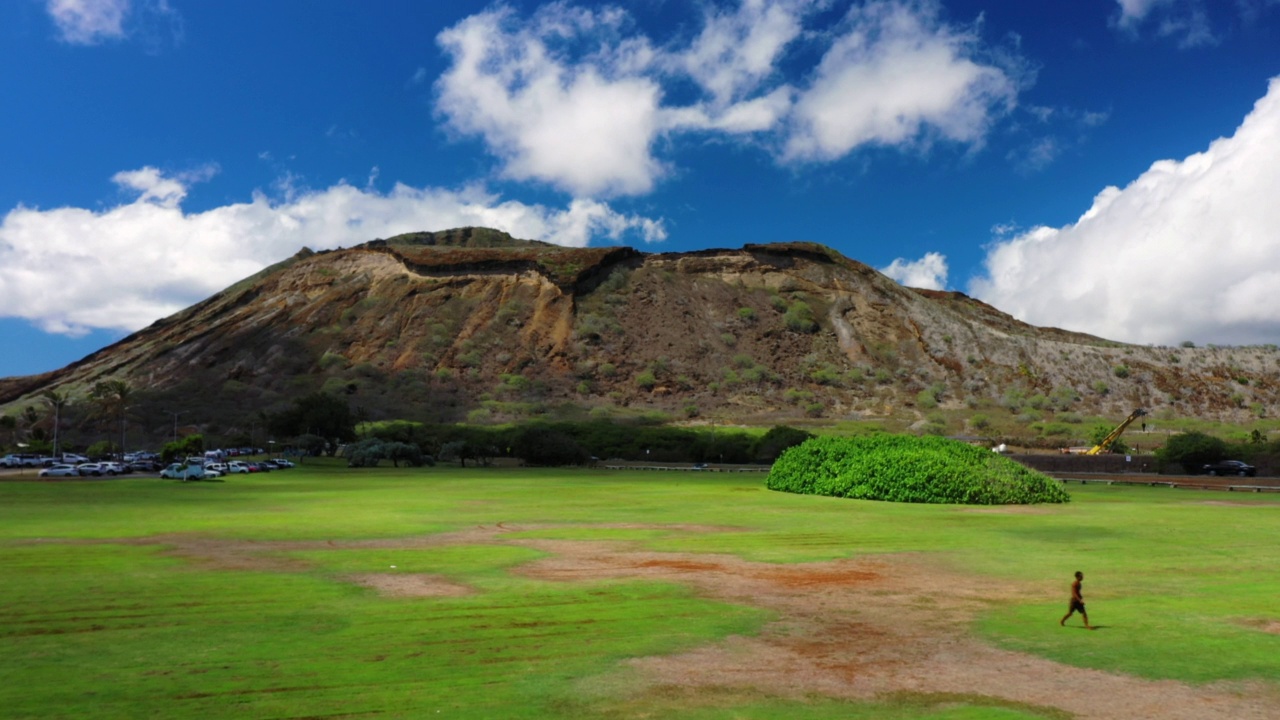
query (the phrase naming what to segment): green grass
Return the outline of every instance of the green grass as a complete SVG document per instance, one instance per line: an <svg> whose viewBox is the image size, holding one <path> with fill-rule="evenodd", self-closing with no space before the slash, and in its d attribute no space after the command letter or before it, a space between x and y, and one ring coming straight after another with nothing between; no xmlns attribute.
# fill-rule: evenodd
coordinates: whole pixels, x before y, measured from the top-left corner
<svg viewBox="0 0 1280 720"><path fill-rule="evenodd" d="M1055 716L982 697L900 696L863 703L734 694L631 696L624 680L626 658L677 652L731 635L756 633L773 616L759 609L700 598L684 585L634 580L547 583L517 572L544 553L516 545L475 544L327 547L323 541L409 538L503 523L520 529L507 537L621 541L656 550L733 554L754 561L797 563L874 554L927 553L963 572L1040 589L1040 598L1024 604L996 604L973 629L995 644L1077 666L1192 683L1280 677L1280 637L1259 628L1280 619L1280 496L1073 485L1071 504L1038 507L1033 513L976 512L958 507L867 502L766 492L762 475L443 468L357 471L327 465L207 484L141 480L0 484L0 703L6 718L309 717L483 717L878 718L1026 718ZM280 565L221 567L168 551L184 537L220 541L296 541L296 546L266 553ZM391 598L348 581L361 573L429 573L475 590L461 597ZM1097 633L1059 629L1072 571L1086 572L1085 595Z"/></svg>

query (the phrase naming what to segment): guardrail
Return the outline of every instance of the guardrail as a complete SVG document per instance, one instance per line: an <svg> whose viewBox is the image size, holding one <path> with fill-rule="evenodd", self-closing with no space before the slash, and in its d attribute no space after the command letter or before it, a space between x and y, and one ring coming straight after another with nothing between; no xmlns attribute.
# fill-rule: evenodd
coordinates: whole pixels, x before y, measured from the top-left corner
<svg viewBox="0 0 1280 720"><path fill-rule="evenodd" d="M1137 486L1160 486L1174 488L1209 490L1219 490L1229 492L1280 492L1280 486L1202 483L1159 480L1120 480L1100 478L1095 479L1081 478L1060 478L1064 483L1077 482L1083 485L1094 484Z"/></svg>
<svg viewBox="0 0 1280 720"><path fill-rule="evenodd" d="M739 473L746 472L768 472L770 467L766 466L758 467L724 468L699 468L676 466L632 465L603 465L606 470L631 470L664 471L711 472Z"/></svg>

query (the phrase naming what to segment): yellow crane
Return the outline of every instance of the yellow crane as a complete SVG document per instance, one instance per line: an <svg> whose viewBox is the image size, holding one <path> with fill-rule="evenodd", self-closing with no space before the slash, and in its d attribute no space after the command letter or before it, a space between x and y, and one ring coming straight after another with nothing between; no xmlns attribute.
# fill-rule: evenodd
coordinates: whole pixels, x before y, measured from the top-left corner
<svg viewBox="0 0 1280 720"><path fill-rule="evenodd" d="M1118 426L1114 429L1099 443L1083 454L1090 455L1095 455L1103 453L1116 441L1128 426L1138 418L1148 414L1143 408L1138 408L1132 413Z"/></svg>

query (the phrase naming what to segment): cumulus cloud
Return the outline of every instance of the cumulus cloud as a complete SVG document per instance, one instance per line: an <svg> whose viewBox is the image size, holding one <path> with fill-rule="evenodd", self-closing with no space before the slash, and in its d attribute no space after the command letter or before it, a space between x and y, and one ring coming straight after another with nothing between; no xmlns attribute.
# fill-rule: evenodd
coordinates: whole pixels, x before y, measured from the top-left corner
<svg viewBox="0 0 1280 720"><path fill-rule="evenodd" d="M812 0L743 0L737 8L709 7L703 19L703 29L688 48L671 53L662 60L670 71L686 75L707 94L705 100L668 114L673 127L717 129L733 133L750 133L772 129L785 117L793 101L793 89L784 83L773 86L768 84L777 75L777 65L787 47L801 34L803 14L814 7Z"/></svg>
<svg viewBox="0 0 1280 720"><path fill-rule="evenodd" d="M822 58L812 83L797 100L795 129L786 146L788 158L833 160L864 144L899 145L931 135L962 143L979 143L995 116L1013 106L1018 89L1011 75L995 65L982 63L974 58L978 40L975 33L942 25L938 19L939 8L931 3L872 2L850 8L847 28Z"/></svg>
<svg viewBox="0 0 1280 720"><path fill-rule="evenodd" d="M249 201L190 213L181 208L191 182L209 177L212 167L173 177L148 167L115 174L113 182L134 196L129 201L106 209L64 208L45 210L20 206L7 213L0 224L0 315L29 320L47 331L75 335L94 328L135 330L212 294L303 248L328 249L416 230L471 226L495 227L517 236L579 247L600 236L616 240L633 233L648 241L662 240L667 235L661 221L619 213L599 201L578 200L563 209L503 200L479 188L452 190L397 185L386 194L341 183L320 191L295 191L279 202L258 193Z"/></svg>
<svg viewBox="0 0 1280 720"><path fill-rule="evenodd" d="M887 267L879 271L904 286L926 289L937 290L945 290L948 273L948 264L945 256L936 252L929 252L917 261L909 261L903 258L897 258Z"/></svg>
<svg viewBox="0 0 1280 720"><path fill-rule="evenodd" d="M561 4L542 8L529 23L521 23L510 8L500 8L472 16L439 34L438 43L453 58L453 65L438 81L438 109L453 128L463 133L481 135L490 148L505 159L504 175L517 180L541 179L578 196L647 193L662 169L649 150L658 129L657 118L661 90L656 82L632 72L633 65L645 65L643 44L605 46L575 65L556 55L548 43L553 40L573 39L617 24L617 10L575 10Z"/></svg>
<svg viewBox="0 0 1280 720"><path fill-rule="evenodd" d="M46 8L58 31L61 39L69 44L94 45L106 40L125 38L124 20L131 8L131 0L47 0Z"/></svg>
<svg viewBox="0 0 1280 720"><path fill-rule="evenodd" d="M994 120L1013 106L1018 91L1016 73L988 59L975 27L963 28L944 23L938 0L875 0L853 6L835 33L804 27L830 5L818 0L742 0L734 5L709 4L697 32L685 41L658 42L634 31L627 13L614 7L583 9L562 2L544 6L525 20L506 5L471 16L439 34L437 41L452 63L436 83L436 109L448 128L463 137L479 137L499 160L503 177L546 183L583 198L647 193L671 169L655 152L660 140L686 133L716 133L774 148L781 161L833 161L868 144L899 146L942 140L978 146ZM805 69L791 48L816 44L818 63ZM790 59L789 74L801 76L803 87L791 86L779 68Z"/></svg>
<svg viewBox="0 0 1280 720"><path fill-rule="evenodd" d="M984 276L970 282L970 293L1028 322L1088 332L1113 339L1141 343L1174 343L1184 340L1229 343L1275 343L1280 336L1280 305L1273 300L1280 274L1280 207L1274 200L1280 196L1280 80L1278 76L1232 136L1213 141L1206 150L1181 160L1161 160L1125 188L1105 187L1076 223L1061 228L1037 227L1010 238L997 239L988 249Z"/></svg>

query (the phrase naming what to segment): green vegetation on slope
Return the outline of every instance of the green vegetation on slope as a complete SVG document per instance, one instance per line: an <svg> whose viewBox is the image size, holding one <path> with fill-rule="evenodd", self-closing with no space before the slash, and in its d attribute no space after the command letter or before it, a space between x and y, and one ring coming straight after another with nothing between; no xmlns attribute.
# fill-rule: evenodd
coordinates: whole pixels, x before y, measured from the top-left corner
<svg viewBox="0 0 1280 720"><path fill-rule="evenodd" d="M765 482L770 489L798 493L901 502L992 505L997 504L1021 504L1069 501L1069 496L1056 480L989 451L962 443L932 436L877 435L851 438L816 438L783 452Z"/></svg>

